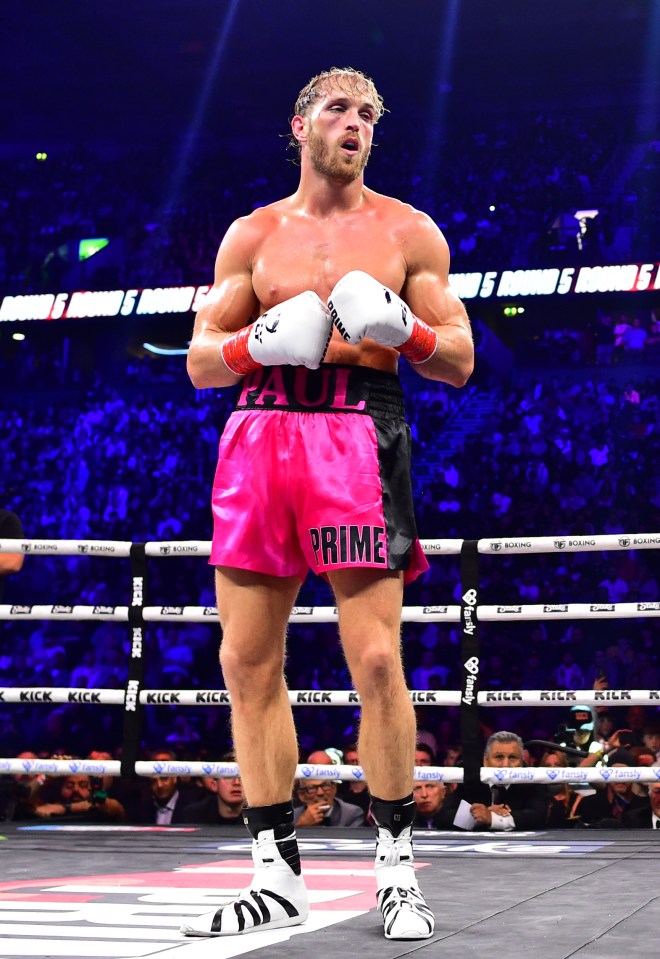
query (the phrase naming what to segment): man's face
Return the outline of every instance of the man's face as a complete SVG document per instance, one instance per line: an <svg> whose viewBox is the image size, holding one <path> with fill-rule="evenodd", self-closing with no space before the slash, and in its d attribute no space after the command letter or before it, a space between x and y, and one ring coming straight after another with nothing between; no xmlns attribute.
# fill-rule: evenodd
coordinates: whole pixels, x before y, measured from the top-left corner
<svg viewBox="0 0 660 959"><path fill-rule="evenodd" d="M653 813L658 817L660 817L660 784L652 783L649 788L649 797Z"/></svg>
<svg viewBox="0 0 660 959"><path fill-rule="evenodd" d="M346 182L353 182L363 173L370 155L375 117L375 106L348 85L335 85L329 81L320 100L314 104L306 120L307 146L312 167L319 173L331 179Z"/></svg>
<svg viewBox="0 0 660 959"><path fill-rule="evenodd" d="M432 765L431 758L427 752L423 750L415 749L415 766L428 766Z"/></svg>
<svg viewBox="0 0 660 959"><path fill-rule="evenodd" d="M177 788L178 782L177 777L169 776L159 776L151 779L150 788L154 797L159 803L163 804L167 803L174 794Z"/></svg>
<svg viewBox="0 0 660 959"><path fill-rule="evenodd" d="M418 811L424 816L432 816L440 809L444 800L446 793L446 788L445 784L437 781L426 781L414 784L413 793Z"/></svg>
<svg viewBox="0 0 660 959"><path fill-rule="evenodd" d="M67 777L62 784L60 793L62 801L71 803L89 800L91 796L91 783L89 777L72 775Z"/></svg>
<svg viewBox="0 0 660 959"><path fill-rule="evenodd" d="M630 783L625 781L614 781L609 784L613 792L624 795L631 791L632 787ZM630 768L624 763L613 763L610 768Z"/></svg>
<svg viewBox="0 0 660 959"><path fill-rule="evenodd" d="M358 766L359 764L358 754L356 750L346 750L344 753L344 763L348 765L353 765Z"/></svg>
<svg viewBox="0 0 660 959"><path fill-rule="evenodd" d="M660 733L649 733L644 735L643 736L643 743L645 746L656 754L660 751Z"/></svg>
<svg viewBox="0 0 660 959"><path fill-rule="evenodd" d="M240 777L232 777L230 778L219 778L217 781L217 791L219 796L227 805L232 806L242 805L244 800L244 794Z"/></svg>
<svg viewBox="0 0 660 959"><path fill-rule="evenodd" d="M518 743L514 742L506 743L500 743L496 742L492 744L489 753L484 756L484 765L488 767L518 767L522 765L522 752Z"/></svg>
<svg viewBox="0 0 660 959"><path fill-rule="evenodd" d="M337 786L335 783L318 781L305 781L296 790L300 801L309 806L318 803L332 805L336 796Z"/></svg>
<svg viewBox="0 0 660 959"><path fill-rule="evenodd" d="M543 764L549 767L559 767L563 765L559 755L556 753L549 753L545 758Z"/></svg>

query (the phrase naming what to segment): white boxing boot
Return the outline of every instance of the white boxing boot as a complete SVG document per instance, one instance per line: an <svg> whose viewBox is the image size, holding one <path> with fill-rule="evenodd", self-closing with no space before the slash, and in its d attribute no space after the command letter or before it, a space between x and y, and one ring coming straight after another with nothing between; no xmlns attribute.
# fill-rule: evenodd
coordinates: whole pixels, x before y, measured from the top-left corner
<svg viewBox="0 0 660 959"><path fill-rule="evenodd" d="M181 926L180 932L188 936L217 936L234 935L301 924L306 920L309 914L309 904L307 892L300 870L300 862L295 834L291 827L287 827L288 833L280 827L261 829L253 841L252 850L255 872L250 886L241 892L238 897L221 906L214 912L207 913ZM277 832L286 833L280 838L275 838Z"/></svg>
<svg viewBox="0 0 660 959"><path fill-rule="evenodd" d="M434 916L424 899L416 880L413 862L412 839L412 826L405 827L396 838L386 827L378 826L377 835L375 868L377 883L377 903L383 917L385 938L397 940L413 940L430 938L434 931Z"/></svg>

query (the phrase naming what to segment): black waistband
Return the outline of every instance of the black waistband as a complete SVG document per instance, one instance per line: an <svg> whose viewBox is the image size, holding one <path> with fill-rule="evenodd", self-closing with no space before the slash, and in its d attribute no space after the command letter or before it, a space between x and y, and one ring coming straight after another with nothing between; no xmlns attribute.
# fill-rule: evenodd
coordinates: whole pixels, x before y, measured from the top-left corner
<svg viewBox="0 0 660 959"><path fill-rule="evenodd" d="M284 410L296 412L330 412L359 413L374 416L404 416L403 393L397 376L367 367L325 364L318 370L311 370L301 366L277 366L260 368L247 376L240 387L235 406L235 410Z"/></svg>

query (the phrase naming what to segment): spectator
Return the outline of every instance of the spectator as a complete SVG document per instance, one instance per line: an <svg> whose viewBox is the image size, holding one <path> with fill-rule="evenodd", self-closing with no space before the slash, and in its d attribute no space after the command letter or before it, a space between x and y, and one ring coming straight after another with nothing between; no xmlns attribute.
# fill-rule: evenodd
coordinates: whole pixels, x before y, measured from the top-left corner
<svg viewBox="0 0 660 959"><path fill-rule="evenodd" d="M413 793L417 808L414 823L414 828L432 829L437 828L444 828L436 817L440 811L447 792L445 784L439 781L430 780L414 782Z"/></svg>
<svg viewBox="0 0 660 959"><path fill-rule="evenodd" d="M367 781L362 780L360 781L351 780L342 782L340 798L346 802L358 806L368 816L370 801L370 795ZM351 743L344 748L343 753L344 764L356 766L360 765L358 757L357 744Z"/></svg>
<svg viewBox="0 0 660 959"><path fill-rule="evenodd" d="M583 824L602 827L615 827L621 825L624 814L644 805L644 801L634 794L632 784L626 781L612 781L601 787L597 787L592 795L583 795L575 807L574 814ZM635 765L634 759L629 750L622 748L617 748L608 754L608 768L623 768Z"/></svg>
<svg viewBox="0 0 660 959"><path fill-rule="evenodd" d="M539 829L545 825L547 812L547 790L542 784L518 784L490 786L490 800L476 803L471 801L469 809L475 830L496 830L501 831ZM484 756L484 766L491 768L517 768L523 765L523 743L519 736L511 732L501 731L491 735L487 741ZM455 818L465 794L465 787L460 785L441 807L436 821L444 828L456 828Z"/></svg>
<svg viewBox="0 0 660 959"><path fill-rule="evenodd" d="M187 803L182 811L183 821L199 824L226 825L232 825L243 824L243 811L245 800L240 775L217 778L206 776L202 779L205 795L200 799ZM221 756L221 762L235 762L235 755L231 751Z"/></svg>
<svg viewBox="0 0 660 959"><path fill-rule="evenodd" d="M579 795L565 782L552 783L547 787L548 799L548 807L546 824L548 828L564 828L577 822L574 816L573 811ZM548 751L542 756L539 765L543 767L568 768L568 761L565 753L558 751Z"/></svg>
<svg viewBox="0 0 660 959"><path fill-rule="evenodd" d="M647 828L660 829L660 782L653 782L648 785L648 804L640 805L625 812L622 817L622 826L629 828Z"/></svg>
<svg viewBox="0 0 660 959"><path fill-rule="evenodd" d="M105 791L94 787L92 779L86 775L70 775L60 779L50 778L44 784L36 798L35 813L38 818L49 819L63 819L94 823L122 822L126 818L123 806L116 800L106 796Z"/></svg>
<svg viewBox="0 0 660 959"><path fill-rule="evenodd" d="M185 817L186 797L184 787L180 782L178 776L159 774L149 778L148 789L142 792L139 804L130 817L132 821L162 825L178 824L186 821ZM176 761L176 754L168 750L158 750L152 754L151 759L155 762L171 762Z"/></svg>
<svg viewBox="0 0 660 959"><path fill-rule="evenodd" d="M297 780L294 789L294 821L297 826L361 826L366 824L365 814L361 808L337 798L337 782L314 780Z"/></svg>

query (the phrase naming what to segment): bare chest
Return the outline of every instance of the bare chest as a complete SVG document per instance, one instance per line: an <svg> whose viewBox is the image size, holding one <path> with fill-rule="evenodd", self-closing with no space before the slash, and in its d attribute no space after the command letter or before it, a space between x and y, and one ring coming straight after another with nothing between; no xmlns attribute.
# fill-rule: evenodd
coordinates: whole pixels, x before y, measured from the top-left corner
<svg viewBox="0 0 660 959"><path fill-rule="evenodd" d="M398 292L402 288L406 274L405 259L396 238L383 223L366 218L362 222L356 217L327 223L295 220L286 222L264 239L253 261L253 286L258 299L264 310L283 300L309 289L314 290L324 302L338 280L351 270L363 270Z"/></svg>

